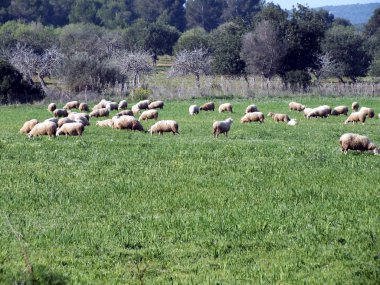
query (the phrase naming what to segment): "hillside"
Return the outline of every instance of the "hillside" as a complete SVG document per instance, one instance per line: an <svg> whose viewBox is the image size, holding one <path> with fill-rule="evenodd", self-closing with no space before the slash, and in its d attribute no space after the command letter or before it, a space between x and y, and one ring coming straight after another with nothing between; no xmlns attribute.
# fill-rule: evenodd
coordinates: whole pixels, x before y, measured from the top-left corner
<svg viewBox="0 0 380 285"><path fill-rule="evenodd" d="M374 10L380 7L380 3L372 3L368 4L356 4L350 5L328 6L323 6L316 9L324 9L328 11L333 14L337 18L344 18L349 20L354 25L358 25L367 23L369 19L372 15Z"/></svg>

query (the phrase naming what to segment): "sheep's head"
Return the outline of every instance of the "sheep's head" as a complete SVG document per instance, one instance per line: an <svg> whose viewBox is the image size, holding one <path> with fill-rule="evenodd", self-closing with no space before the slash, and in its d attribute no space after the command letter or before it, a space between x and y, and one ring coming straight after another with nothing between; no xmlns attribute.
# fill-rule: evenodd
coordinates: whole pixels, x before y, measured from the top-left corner
<svg viewBox="0 0 380 285"><path fill-rule="evenodd" d="M380 155L380 149L378 148L377 148L373 149L374 156L375 155Z"/></svg>
<svg viewBox="0 0 380 285"><path fill-rule="evenodd" d="M275 114L273 112L269 112L267 116L271 117Z"/></svg>

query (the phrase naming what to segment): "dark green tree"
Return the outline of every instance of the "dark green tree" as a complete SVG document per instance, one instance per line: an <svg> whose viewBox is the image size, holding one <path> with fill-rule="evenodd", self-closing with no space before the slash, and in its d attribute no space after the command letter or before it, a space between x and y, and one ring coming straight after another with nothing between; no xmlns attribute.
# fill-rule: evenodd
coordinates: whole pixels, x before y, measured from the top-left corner
<svg viewBox="0 0 380 285"><path fill-rule="evenodd" d="M364 31L365 34L369 37L374 35L379 30L380 26L380 8L379 8L377 9L376 9L371 17L365 26Z"/></svg>
<svg viewBox="0 0 380 285"><path fill-rule="evenodd" d="M186 3L186 13L187 27L189 28L200 27L206 30L206 31L210 31L216 28L223 22L222 17L223 11L227 3L223 0L188 0Z"/></svg>
<svg viewBox="0 0 380 285"><path fill-rule="evenodd" d="M234 21L232 20L238 19L242 19L245 23L250 23L253 18L253 16L259 12L262 6L264 1L260 0L226 0L226 4L222 17L225 22Z"/></svg>
<svg viewBox="0 0 380 285"><path fill-rule="evenodd" d="M180 32L175 28L167 25L159 24L151 24L146 35L144 42L144 50L151 51L159 55L167 54L171 55L173 52L173 48L175 44L180 36Z"/></svg>
<svg viewBox="0 0 380 285"><path fill-rule="evenodd" d="M96 16L100 21L100 25L110 29L119 28L125 28L133 22L134 18L134 14L132 10L132 4L127 2L131 2L133 1L117 0L110 0L104 2L101 7L97 10Z"/></svg>
<svg viewBox="0 0 380 285"><path fill-rule="evenodd" d="M175 45L174 48L175 53L177 53L182 50L186 50L191 51L197 49L203 49L208 50L210 47L209 39L209 35L204 29L200 28L195 28L187 31L182 34Z"/></svg>
<svg viewBox="0 0 380 285"><path fill-rule="evenodd" d="M96 25L100 25L100 20L97 16L97 12L100 7L101 7L101 3L99 1L95 0L75 0L75 1L70 12L69 17L70 23L91 23Z"/></svg>

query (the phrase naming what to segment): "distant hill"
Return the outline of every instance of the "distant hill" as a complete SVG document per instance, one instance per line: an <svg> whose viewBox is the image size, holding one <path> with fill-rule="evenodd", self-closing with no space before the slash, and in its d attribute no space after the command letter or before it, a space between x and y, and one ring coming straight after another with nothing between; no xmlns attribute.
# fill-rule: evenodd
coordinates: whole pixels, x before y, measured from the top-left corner
<svg viewBox="0 0 380 285"><path fill-rule="evenodd" d="M323 9L328 11L333 14L337 18L343 18L347 19L354 25L359 26L367 23L370 17L372 16L375 9L380 8L380 3L372 3L368 4L354 4L350 5L328 6L324 6L315 9Z"/></svg>

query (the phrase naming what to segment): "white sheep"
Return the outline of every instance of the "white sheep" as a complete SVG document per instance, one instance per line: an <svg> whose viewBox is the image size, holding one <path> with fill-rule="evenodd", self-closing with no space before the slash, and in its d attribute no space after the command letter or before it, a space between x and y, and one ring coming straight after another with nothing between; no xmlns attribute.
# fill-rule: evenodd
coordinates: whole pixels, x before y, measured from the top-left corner
<svg viewBox="0 0 380 285"><path fill-rule="evenodd" d="M349 124L347 123L352 122L354 125L357 122L362 122L360 123L364 124L366 120L366 114L365 114L361 112L354 112L349 115L349 117L345 120L344 124Z"/></svg>
<svg viewBox="0 0 380 285"><path fill-rule="evenodd" d="M50 103L47 108L47 109L49 112L53 112L57 107L55 103Z"/></svg>
<svg viewBox="0 0 380 285"><path fill-rule="evenodd" d="M121 100L118 105L118 110L123 110L127 108L128 106L128 102L125 100Z"/></svg>
<svg viewBox="0 0 380 285"><path fill-rule="evenodd" d="M213 134L216 138L220 135L218 134L224 133L227 138L232 122L233 124L233 119L231 118L227 118L226 120L222 121L215 121L213 124Z"/></svg>
<svg viewBox="0 0 380 285"><path fill-rule="evenodd" d="M92 111L89 115L91 117L105 117L109 116L109 110L106 108L102 108L100 109L96 109Z"/></svg>
<svg viewBox="0 0 380 285"><path fill-rule="evenodd" d="M341 114L346 115L347 115L348 111L348 107L343 105L335 107L331 112L331 115L336 116L343 115Z"/></svg>
<svg viewBox="0 0 380 285"><path fill-rule="evenodd" d="M164 102L159 100L158 101L154 101L152 102L148 105L148 109L163 109L164 105Z"/></svg>
<svg viewBox="0 0 380 285"><path fill-rule="evenodd" d="M287 124L287 125L294 126L298 124L298 123L297 119L292 118Z"/></svg>
<svg viewBox="0 0 380 285"><path fill-rule="evenodd" d="M368 137L362 135L351 133L347 133L345 134L344 134L340 137L339 142L341 147L341 151L347 154L348 150L364 151L371 150L376 154L380 154L380 150L378 149L376 145L371 142Z"/></svg>
<svg viewBox="0 0 380 285"><path fill-rule="evenodd" d="M155 109L150 109L152 110L147 110L143 112L139 118L139 121L153 119L157 120L158 116L158 111Z"/></svg>
<svg viewBox="0 0 380 285"><path fill-rule="evenodd" d="M140 122L134 117L132 116L123 116L117 117L119 116L115 116L111 119L113 123L112 128L117 129L127 129L135 131L135 130L140 131L144 131L144 129Z"/></svg>
<svg viewBox="0 0 380 285"><path fill-rule="evenodd" d="M134 115L138 114L140 111L140 109L138 105L136 104L134 105L133 105L131 109Z"/></svg>
<svg viewBox="0 0 380 285"><path fill-rule="evenodd" d="M307 116L306 116L308 119L312 117L320 117L324 118L328 117L331 113L331 108L327 105L323 105L318 107L317 107L313 109L313 110L309 112Z"/></svg>
<svg viewBox="0 0 380 285"><path fill-rule="evenodd" d="M32 119L30 120L25 122L21 128L19 132L22 133L28 134L34 126L38 124L38 120L36 119Z"/></svg>
<svg viewBox="0 0 380 285"><path fill-rule="evenodd" d="M232 105L229 103L223 103L225 104L221 104L218 109L219 113L225 112L229 112L232 113L233 111Z"/></svg>
<svg viewBox="0 0 380 285"><path fill-rule="evenodd" d="M175 136L175 134L179 134L179 127L177 122L173 120L163 120L159 121L150 127L151 128L147 131L150 132L152 136L154 133L163 134L163 132L172 132Z"/></svg>
<svg viewBox="0 0 380 285"><path fill-rule="evenodd" d="M373 108L363 107L361 107L359 111L359 112L364 113L367 117L372 118L375 116L375 113Z"/></svg>
<svg viewBox="0 0 380 285"><path fill-rule="evenodd" d="M248 112L240 119L241 123L258 122L263 123L265 118L263 113L261 112Z"/></svg>
<svg viewBox="0 0 380 285"><path fill-rule="evenodd" d="M189 113L190 115L194 115L199 114L200 111L200 107L196 105L191 105L189 108Z"/></svg>
<svg viewBox="0 0 380 285"><path fill-rule="evenodd" d="M72 136L82 136L83 133L85 128L83 124L78 122L69 122L71 123L66 123L61 126L61 127L57 129L56 134L56 136L63 134L67 136L69 135Z"/></svg>
<svg viewBox="0 0 380 285"><path fill-rule="evenodd" d="M113 125L113 120L111 119L105 119L107 120L97 121L96 124L97 126L104 127L112 127Z"/></svg>
<svg viewBox="0 0 380 285"><path fill-rule="evenodd" d="M312 108L308 108L306 107L303 111L305 119L307 117L309 113L314 109Z"/></svg>
<svg viewBox="0 0 380 285"><path fill-rule="evenodd" d="M252 105L247 106L245 110L245 114L255 112L259 112L259 111L256 105L254 104L250 104Z"/></svg>
<svg viewBox="0 0 380 285"><path fill-rule="evenodd" d="M50 137L55 137L57 128L57 125L53 122L49 121L45 121L35 125L31 130L28 135L29 138L37 136L46 135L47 135Z"/></svg>
<svg viewBox="0 0 380 285"><path fill-rule="evenodd" d="M60 128L63 124L68 123L72 123L76 122L76 121L67 117L63 118L61 118L58 120L57 127Z"/></svg>

